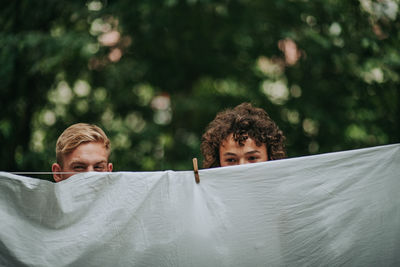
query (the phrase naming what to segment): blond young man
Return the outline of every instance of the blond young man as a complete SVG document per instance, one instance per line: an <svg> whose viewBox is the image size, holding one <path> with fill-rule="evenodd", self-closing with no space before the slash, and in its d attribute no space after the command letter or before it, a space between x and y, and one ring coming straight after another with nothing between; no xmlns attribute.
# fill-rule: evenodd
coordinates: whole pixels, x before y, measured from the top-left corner
<svg viewBox="0 0 400 267"><path fill-rule="evenodd" d="M95 125L83 123L77 123L67 128L59 137L56 144L56 156L57 162L52 165L53 178L57 182L64 180L76 173L93 171L104 172L111 172L113 168L112 163L109 163L109 158L111 147L110 141L102 129Z"/></svg>

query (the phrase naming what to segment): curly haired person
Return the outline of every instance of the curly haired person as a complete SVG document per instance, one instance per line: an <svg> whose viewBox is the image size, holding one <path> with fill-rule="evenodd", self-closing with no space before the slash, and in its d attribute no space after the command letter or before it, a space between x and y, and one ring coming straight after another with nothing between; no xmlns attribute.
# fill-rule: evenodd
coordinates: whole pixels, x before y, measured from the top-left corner
<svg viewBox="0 0 400 267"><path fill-rule="evenodd" d="M211 121L202 137L201 149L204 159L203 164L203 168L221 167L274 160L286 158L285 144L284 146L285 137L274 121L269 116L266 111L260 108L253 107L250 103L242 103L234 108L225 110L217 114L214 120Z"/></svg>

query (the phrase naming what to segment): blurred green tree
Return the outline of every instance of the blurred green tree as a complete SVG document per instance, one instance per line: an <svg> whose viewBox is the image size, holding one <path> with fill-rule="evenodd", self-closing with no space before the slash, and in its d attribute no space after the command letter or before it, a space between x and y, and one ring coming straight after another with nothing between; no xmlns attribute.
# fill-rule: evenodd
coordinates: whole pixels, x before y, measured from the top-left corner
<svg viewBox="0 0 400 267"><path fill-rule="evenodd" d="M191 169L191 157L200 157L199 146L202 132L218 111L247 101L266 110L286 134L288 154L292 157L400 142L399 104L400 40L399 2L394 0L375 1L371 0L350 1L340 0L293 1L237 0L93 1L19 1L0 4L0 64L0 87L1 105L0 126L1 158L0 169L7 171L47 171L55 158L54 146L58 135L71 124L78 122L95 123L104 129L111 139L113 148L112 157L115 170L141 171L146 170Z"/></svg>

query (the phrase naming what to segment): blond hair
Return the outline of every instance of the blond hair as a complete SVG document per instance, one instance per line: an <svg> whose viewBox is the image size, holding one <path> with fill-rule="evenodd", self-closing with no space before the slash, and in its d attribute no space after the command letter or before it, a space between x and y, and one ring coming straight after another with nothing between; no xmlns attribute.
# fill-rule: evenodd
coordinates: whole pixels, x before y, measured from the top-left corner
<svg viewBox="0 0 400 267"><path fill-rule="evenodd" d="M108 157L110 154L111 146L110 141L102 129L95 125L83 123L78 123L72 125L65 130L59 137L56 144L56 158L58 164L62 165L64 156L70 153L74 150L80 145L84 143L93 142L98 142L103 144L107 151Z"/></svg>

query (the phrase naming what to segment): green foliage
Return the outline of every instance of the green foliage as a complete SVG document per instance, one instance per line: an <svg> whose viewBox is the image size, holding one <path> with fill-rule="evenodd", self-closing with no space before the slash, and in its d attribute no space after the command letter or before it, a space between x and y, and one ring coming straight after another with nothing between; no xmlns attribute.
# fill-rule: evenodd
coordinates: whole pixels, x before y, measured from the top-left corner
<svg viewBox="0 0 400 267"><path fill-rule="evenodd" d="M2 144L0 169L8 171L48 171L55 158L54 148L57 137L69 125L78 122L95 123L102 127L111 139L113 148L112 157L115 170L143 171L172 169L177 170L191 169L191 157L200 157L199 145L202 132L218 111L248 101L267 110L287 136L288 156L299 156L399 142L400 135L399 108L400 39L399 2L394 0L378 1L367 0L353 1L338 0L320 1L273 1L257 0L249 1L193 0L139 1L42 1L15 1L8 5L0 6L0 64L1 95L0 140Z"/></svg>

